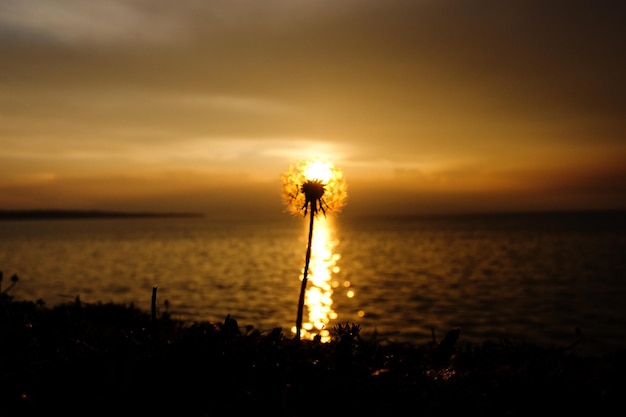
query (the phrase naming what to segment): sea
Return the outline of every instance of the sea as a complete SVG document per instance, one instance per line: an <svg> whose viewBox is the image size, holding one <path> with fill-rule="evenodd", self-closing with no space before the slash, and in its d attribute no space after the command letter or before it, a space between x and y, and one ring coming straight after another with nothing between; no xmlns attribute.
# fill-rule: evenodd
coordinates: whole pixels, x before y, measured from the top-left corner
<svg viewBox="0 0 626 417"><path fill-rule="evenodd" d="M129 304L149 311L154 294L158 312L189 322L223 322L228 315L245 331L269 332L278 326L288 338L294 335L299 296L306 273L305 300L302 337L328 341L337 325L359 325L361 337L392 343L427 344L440 340L452 329L461 328L459 343L478 346L484 343L537 345L585 354L609 354L626 348L626 211L606 212L566 212L351 218L340 213L314 218L308 258L310 224L307 217L297 218L218 220L201 217L99 218L18 220L0 220L0 252L1 290L16 300L41 301L48 307L70 302Z"/></svg>

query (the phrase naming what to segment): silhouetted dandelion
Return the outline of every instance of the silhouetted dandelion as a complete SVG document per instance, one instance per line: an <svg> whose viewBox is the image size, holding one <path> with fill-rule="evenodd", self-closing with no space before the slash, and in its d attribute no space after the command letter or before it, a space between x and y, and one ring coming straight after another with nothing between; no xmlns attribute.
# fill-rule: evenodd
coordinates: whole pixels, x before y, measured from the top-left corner
<svg viewBox="0 0 626 417"><path fill-rule="evenodd" d="M287 211L292 214L309 214L309 229L307 249L299 299L296 323L296 344L300 342L304 302L308 276L313 231L314 219L320 212L325 215L328 213L340 211L345 204L347 196L347 188L342 171L327 160L322 158L304 160L290 166L288 170L281 176L283 187L283 198Z"/></svg>

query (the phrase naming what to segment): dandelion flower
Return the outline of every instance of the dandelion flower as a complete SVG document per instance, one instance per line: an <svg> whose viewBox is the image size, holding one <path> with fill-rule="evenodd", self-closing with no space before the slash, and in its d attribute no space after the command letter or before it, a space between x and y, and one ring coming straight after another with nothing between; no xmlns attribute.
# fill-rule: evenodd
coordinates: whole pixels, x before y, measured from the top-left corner
<svg viewBox="0 0 626 417"><path fill-rule="evenodd" d="M287 211L293 214L299 214L310 215L308 242L296 321L296 347L300 342L304 302L310 261L313 229L315 217L321 212L325 215L329 212L340 211L344 205L347 195L347 190L342 171L327 160L318 157L302 161L290 166L288 170L282 175L283 191L283 198Z"/></svg>
<svg viewBox="0 0 626 417"><path fill-rule="evenodd" d="M281 177L283 186L283 198L287 212L294 214L301 214L306 215L310 211L315 217L320 211L325 215L331 212L339 212L345 205L347 194L347 188L342 171L329 161L322 158L311 158L292 165Z"/></svg>

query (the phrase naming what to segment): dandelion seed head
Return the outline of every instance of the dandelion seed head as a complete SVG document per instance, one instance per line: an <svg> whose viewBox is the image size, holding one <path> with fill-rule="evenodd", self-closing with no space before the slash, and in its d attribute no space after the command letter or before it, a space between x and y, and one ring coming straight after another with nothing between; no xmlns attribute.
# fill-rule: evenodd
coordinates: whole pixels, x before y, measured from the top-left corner
<svg viewBox="0 0 626 417"><path fill-rule="evenodd" d="M316 216L320 211L324 214L340 211L345 204L347 196L347 188L342 171L328 160L318 157L300 161L289 166L286 172L281 175L283 190L283 198L286 211L292 214L306 214L310 209Z"/></svg>

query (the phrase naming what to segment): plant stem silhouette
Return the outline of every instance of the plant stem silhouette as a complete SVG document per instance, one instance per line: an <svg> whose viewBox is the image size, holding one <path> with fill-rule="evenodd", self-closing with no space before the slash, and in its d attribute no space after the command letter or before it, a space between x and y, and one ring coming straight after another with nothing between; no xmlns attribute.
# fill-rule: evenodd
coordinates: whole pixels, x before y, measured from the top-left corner
<svg viewBox="0 0 626 417"><path fill-rule="evenodd" d="M328 212L339 211L345 203L346 195L346 187L341 170L337 168L328 161L317 158L309 159L290 166L288 171L282 175L283 189L283 197L287 210L293 214L309 214L309 227L307 247L296 320L296 347L300 344L302 330L304 307L311 255L314 223L315 217L321 212L325 217Z"/></svg>
<svg viewBox="0 0 626 417"><path fill-rule="evenodd" d="M301 285L298 307L296 325L296 343L299 344L301 337L301 330L303 318L303 313L305 296L308 279L308 272L311 255L311 251L313 231L315 214L315 210L310 210L309 214L310 216L308 238L307 248L306 252L305 263Z"/></svg>

